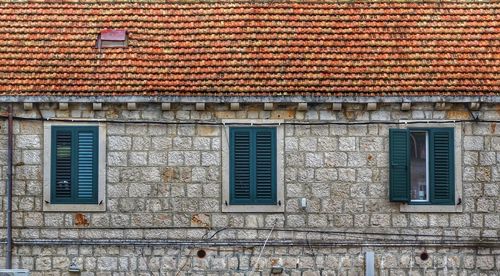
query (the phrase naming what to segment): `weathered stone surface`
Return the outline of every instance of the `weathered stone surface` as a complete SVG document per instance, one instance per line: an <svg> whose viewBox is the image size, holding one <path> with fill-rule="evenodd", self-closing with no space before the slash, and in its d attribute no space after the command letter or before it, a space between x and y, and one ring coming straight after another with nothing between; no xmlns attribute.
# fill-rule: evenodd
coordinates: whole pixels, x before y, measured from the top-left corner
<svg viewBox="0 0 500 276"><path fill-rule="evenodd" d="M500 224L500 184L500 132L494 123L463 123L461 150L462 163L462 190L458 191L462 201L463 212L404 213L400 211L400 203L389 203L389 130L394 125L284 125L284 196L279 199L286 209L284 213L222 213L223 143L222 126L211 126L107 123L106 151L106 212L85 213L89 224L75 227L75 212L44 212L43 183L43 124L36 122L29 124L22 122L16 127L15 175L13 209L14 225L20 228L14 232L15 238L88 239L178 239L182 241L205 238L223 228L213 239L266 239L277 218L275 229L285 227L296 228L299 232L275 231L270 238L306 240L322 240L339 239L339 235L300 232L307 230L358 231L408 234L397 237L403 239L414 238L417 234L453 235L498 239ZM256 251L241 247L214 248L204 247L208 256L201 260L196 255L198 248L166 246L16 246L14 264L34 270L33 275L64 275L71 259L75 255L84 275L149 274L171 275L178 274L237 275L247 274L256 260ZM413 104L410 112L401 112L399 104L382 104L377 111L365 112L362 105L344 104L345 111L332 111L330 104L309 105L309 112L285 110L287 106L275 105L274 111L262 111L262 105L241 105L239 111L229 111L229 105L207 105L205 111L195 111L193 105L173 104L171 111L160 111L160 106L138 105L138 110L122 112L112 104L104 104L102 113L91 112L91 105L70 104L71 113L83 118L140 118L178 120L217 120L222 117L233 119L258 118L273 118L301 120L331 120L337 122L364 120L380 120L457 118L469 112L460 110L459 104L449 110L435 112L433 105ZM446 266L450 274L455 267L463 273L493 275L500 267L496 249L460 250L449 248L428 248L432 260L424 262L415 256L417 248L375 247L377 271L386 275L403 275L409 273L410 263L413 259L412 275L431 274L442 274ZM316 275L320 269L324 275L363 274L363 250L358 247L314 247L314 257L308 247L266 247L262 257L262 274L269 274L271 257L281 258L289 275ZM6 136L4 124L0 138L0 176L6 179ZM479 112L481 118L495 119L496 106L485 104ZM5 188L0 189L2 206L6 206ZM308 200L305 211L298 205L302 197ZM42 112L52 112L49 105L42 105ZM0 215L0 224L5 225L5 215ZM235 231L232 227L249 228Z"/></svg>

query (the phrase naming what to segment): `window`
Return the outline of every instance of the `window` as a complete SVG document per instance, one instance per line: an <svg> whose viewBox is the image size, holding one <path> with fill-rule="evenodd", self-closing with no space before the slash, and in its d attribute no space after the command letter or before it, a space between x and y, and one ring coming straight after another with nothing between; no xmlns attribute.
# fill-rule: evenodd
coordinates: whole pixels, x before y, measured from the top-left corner
<svg viewBox="0 0 500 276"><path fill-rule="evenodd" d="M277 203L276 194L276 128L241 128L230 128L230 205L246 205L250 204L269 205Z"/></svg>
<svg viewBox="0 0 500 276"><path fill-rule="evenodd" d="M104 145L101 138L104 135L103 126L80 124L55 124L47 123L45 126L45 145L44 210L50 211L52 210L57 211L61 210L72 211L99 211L105 208L104 195L104 167Z"/></svg>
<svg viewBox="0 0 500 276"><path fill-rule="evenodd" d="M224 137L223 142L224 167L223 180L224 185L223 190L223 211L230 212L280 212L284 211L283 202L282 151L283 141L283 133L282 126L251 126L241 125L237 126L225 127L223 133Z"/></svg>
<svg viewBox="0 0 500 276"><path fill-rule="evenodd" d="M105 48L127 47L128 43L128 34L126 30L114 30L109 29L105 30L102 30L98 36L96 42L96 46L98 49Z"/></svg>
<svg viewBox="0 0 500 276"><path fill-rule="evenodd" d="M390 129L390 200L394 202L404 202L413 205L455 205L455 147L454 128L411 128L407 129Z"/></svg>

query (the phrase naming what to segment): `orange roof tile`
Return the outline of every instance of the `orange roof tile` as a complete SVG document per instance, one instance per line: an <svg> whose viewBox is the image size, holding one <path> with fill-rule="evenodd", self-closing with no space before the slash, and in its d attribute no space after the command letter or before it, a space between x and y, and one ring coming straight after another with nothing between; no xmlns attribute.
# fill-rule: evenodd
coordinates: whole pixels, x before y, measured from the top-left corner
<svg viewBox="0 0 500 276"><path fill-rule="evenodd" d="M0 95L253 95L500 95L500 2L412 2L408 3L384 2L327 3L323 2L296 2L140 3L57 3L30 2L26 3L0 3ZM102 49L101 54L95 47L96 36L104 29L123 29L129 32L129 44L127 48Z"/></svg>

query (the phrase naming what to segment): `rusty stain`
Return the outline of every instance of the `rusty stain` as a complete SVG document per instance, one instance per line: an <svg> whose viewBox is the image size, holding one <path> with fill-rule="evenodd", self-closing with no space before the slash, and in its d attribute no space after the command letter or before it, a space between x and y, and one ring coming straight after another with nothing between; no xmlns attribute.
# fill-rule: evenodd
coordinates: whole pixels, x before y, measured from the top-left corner
<svg viewBox="0 0 500 276"><path fill-rule="evenodd" d="M84 214L80 213L76 213L75 216L75 225L80 226L89 226L90 223L89 222L87 218Z"/></svg>
<svg viewBox="0 0 500 276"><path fill-rule="evenodd" d="M492 123L490 127L491 131L491 133L495 133L496 131L496 123Z"/></svg>
<svg viewBox="0 0 500 276"><path fill-rule="evenodd" d="M368 154L367 159L368 160L372 160L373 158L374 157L370 154Z"/></svg>
<svg viewBox="0 0 500 276"><path fill-rule="evenodd" d="M207 222L209 218L207 215L203 214L194 214L191 219L192 223L199 226L207 228L210 228L210 226L208 222Z"/></svg>
<svg viewBox="0 0 500 276"><path fill-rule="evenodd" d="M470 114L468 111L450 110L448 111L446 111L446 118L449 119L459 119L466 120L470 119Z"/></svg>
<svg viewBox="0 0 500 276"><path fill-rule="evenodd" d="M173 168L166 168L162 175L164 183L166 183L170 182L174 179L175 175L175 169Z"/></svg>

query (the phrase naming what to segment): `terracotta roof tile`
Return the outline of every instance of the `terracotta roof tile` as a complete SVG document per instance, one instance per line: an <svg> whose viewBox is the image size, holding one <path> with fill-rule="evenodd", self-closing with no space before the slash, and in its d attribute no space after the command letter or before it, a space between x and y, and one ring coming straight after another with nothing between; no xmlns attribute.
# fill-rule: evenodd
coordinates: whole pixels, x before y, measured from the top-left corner
<svg viewBox="0 0 500 276"><path fill-rule="evenodd" d="M500 93L500 2L357 2L353 3L299 2L136 3L101 3L95 2L61 3L56 1L19 3L0 3L0 95L270 95L369 95L488 95ZM103 29L123 29L129 32L129 46L125 48L99 50L95 48L96 37Z"/></svg>

